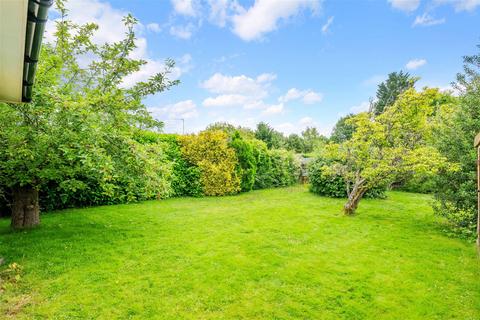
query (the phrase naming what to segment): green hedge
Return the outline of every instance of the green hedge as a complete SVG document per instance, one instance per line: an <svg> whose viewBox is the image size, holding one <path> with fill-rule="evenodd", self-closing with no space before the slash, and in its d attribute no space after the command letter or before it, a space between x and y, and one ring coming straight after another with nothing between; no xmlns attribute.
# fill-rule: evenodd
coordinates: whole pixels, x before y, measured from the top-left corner
<svg viewBox="0 0 480 320"><path fill-rule="evenodd" d="M108 181L103 181L106 172L84 171L70 180L57 181L52 179L40 188L40 204L43 211L48 211L72 207L79 207L122 203L171 197L189 196L198 197L206 195L223 195L259 189L288 186L297 183L300 173L300 163L293 152L281 149L268 149L265 143L255 138L248 131L234 130L220 130L213 128L198 134L183 136L139 130L131 137L121 137L102 146L101 154L108 154L110 176ZM8 189L0 187L0 212L4 215L8 210L8 204L11 200ZM71 160L73 164L81 163L81 155L77 158Z"/></svg>

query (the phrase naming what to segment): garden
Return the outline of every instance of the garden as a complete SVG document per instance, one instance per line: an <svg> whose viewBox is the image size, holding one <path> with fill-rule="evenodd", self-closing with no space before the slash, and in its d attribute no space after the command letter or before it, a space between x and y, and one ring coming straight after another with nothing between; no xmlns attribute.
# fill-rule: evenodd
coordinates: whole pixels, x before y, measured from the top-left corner
<svg viewBox="0 0 480 320"><path fill-rule="evenodd" d="M91 39L99 27L93 23L77 24L70 21L63 1L58 1L56 9L62 18L56 22L55 42L42 45L31 104L0 103L0 318L15 319L371 319L480 319L480 262L475 244L477 220L476 155L472 140L480 130L480 54L464 57L464 67L450 91L432 87L417 88L420 79L402 71L391 73L380 83L367 111L340 117L329 138L310 126L299 134L285 135L264 121L251 128L218 121L193 134L165 134L164 124L149 113L144 99L182 85L172 76L176 62L167 58L161 71L148 79L126 87L123 81L149 62L135 57L137 20L129 14L123 19L127 32L122 41L97 45Z"/></svg>

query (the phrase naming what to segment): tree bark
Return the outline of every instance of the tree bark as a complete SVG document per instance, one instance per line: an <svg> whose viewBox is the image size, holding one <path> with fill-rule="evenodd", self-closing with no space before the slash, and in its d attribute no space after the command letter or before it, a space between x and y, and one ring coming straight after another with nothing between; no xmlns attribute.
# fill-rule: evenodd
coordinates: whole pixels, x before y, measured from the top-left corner
<svg viewBox="0 0 480 320"><path fill-rule="evenodd" d="M12 213L11 222L11 227L16 229L30 228L36 226L40 223L40 219L39 200L38 190L30 186L20 187L14 188L13 193Z"/></svg>
<svg viewBox="0 0 480 320"><path fill-rule="evenodd" d="M367 190L362 182L356 182L349 196L347 201L344 206L344 214L347 215L354 215L360 201Z"/></svg>

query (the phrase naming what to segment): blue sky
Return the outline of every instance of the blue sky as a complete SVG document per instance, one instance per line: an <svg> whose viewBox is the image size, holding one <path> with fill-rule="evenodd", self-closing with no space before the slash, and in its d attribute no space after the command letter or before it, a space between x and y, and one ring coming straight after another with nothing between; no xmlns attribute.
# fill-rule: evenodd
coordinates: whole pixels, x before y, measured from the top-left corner
<svg viewBox="0 0 480 320"><path fill-rule="evenodd" d="M139 19L138 35L139 47L135 55L148 61L148 65L125 83L146 78L162 69L164 59L170 57L178 62L172 76L181 80L181 84L167 92L148 98L145 103L156 118L166 121L166 132L181 131L181 122L173 119L185 118L186 132L195 132L216 121L224 121L253 128L258 121L266 121L285 133L300 132L307 126L316 126L323 134L328 134L338 118L350 112L358 112L366 109L370 97L375 95L376 86L390 72L404 70L420 78L419 87L428 86L448 87L462 67L462 56L475 53L480 42L480 0L379 0L373 1L267 0L245 1L210 0L72 0L69 5L71 18L76 22L96 21L101 27L96 42L117 41L122 35L121 16L130 12Z"/></svg>

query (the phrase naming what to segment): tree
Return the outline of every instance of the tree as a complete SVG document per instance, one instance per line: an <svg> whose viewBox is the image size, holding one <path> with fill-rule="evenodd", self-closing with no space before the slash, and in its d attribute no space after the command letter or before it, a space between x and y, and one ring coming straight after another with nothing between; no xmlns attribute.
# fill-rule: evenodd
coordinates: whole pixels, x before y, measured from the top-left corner
<svg viewBox="0 0 480 320"><path fill-rule="evenodd" d="M394 104L398 97L404 92L409 89L414 87L415 84L418 80L418 78L412 77L409 73L405 73L402 71L398 72L394 72L389 74L387 80L381 83L378 87L376 95L377 101L372 105L374 114L379 115L384 112L386 108Z"/></svg>
<svg viewBox="0 0 480 320"><path fill-rule="evenodd" d="M348 140L352 137L355 130L354 123L348 119L351 119L356 115L352 114L348 114L348 115L342 117L337 121L330 137L330 141L337 143L341 143Z"/></svg>
<svg viewBox="0 0 480 320"><path fill-rule="evenodd" d="M316 127L307 127L301 134L303 138L304 142L304 152L308 153L313 151L319 147L319 146L324 144L327 140L324 136L320 135Z"/></svg>
<svg viewBox="0 0 480 320"><path fill-rule="evenodd" d="M344 214L353 215L366 191L376 186L389 185L400 175L425 174L435 174L447 162L431 144L434 125L434 118L438 109L443 107L441 103L447 101L437 89L426 89L421 92L417 92L413 89L409 89L398 98L399 99L382 114L373 119L369 113L361 113L347 120L353 123L356 129L352 136L352 138L340 144L331 143L328 147L328 158L335 162L329 169L332 175L338 174L343 177L347 185L348 199L344 207Z"/></svg>
<svg viewBox="0 0 480 320"><path fill-rule="evenodd" d="M290 134L286 139L286 149L289 150L293 151L297 153L301 153L305 151L305 148L304 139L297 134Z"/></svg>
<svg viewBox="0 0 480 320"><path fill-rule="evenodd" d="M138 128L161 128L162 124L151 117L142 102L146 96L166 90L178 83L167 78L174 65L173 61L167 59L165 69L143 82L138 82L130 88L125 88L123 84L125 78L138 71L147 61L132 58L131 53L136 48L134 30L137 20L129 15L124 18L126 29L125 39L118 42L99 46L92 42L92 36L97 29L95 24L76 25L67 19L67 12L63 1L57 1L57 9L62 18L56 23L56 43L45 44L42 49L32 103L23 105L0 105L0 188L11 190L13 195L12 212L12 228L32 227L39 223L39 193L46 185L55 184L59 195L95 187L101 197L123 197L126 201L163 194L167 187L165 177L168 173L158 160L162 153L153 145L143 146L133 141L133 132ZM85 66L85 57L93 59Z"/></svg>
<svg viewBox="0 0 480 320"><path fill-rule="evenodd" d="M241 191L248 191L252 190L254 185L257 168L256 160L254 154L253 145L248 141L242 138L240 132L236 131L233 135L231 139L230 146L235 150L238 160L238 164L237 168L238 174L241 178Z"/></svg>
<svg viewBox="0 0 480 320"><path fill-rule="evenodd" d="M458 99L457 108L446 114L441 118L441 124L437 131L435 144L443 156L447 158L450 163L459 167L457 172L443 171L436 178L435 204L434 208L436 213L446 217L459 233L472 237L475 233L477 213L476 158L476 151L472 146L472 142L476 134L480 132L480 54L464 57L464 72L458 74L455 88L460 94ZM480 49L480 45L476 46Z"/></svg>
<svg viewBox="0 0 480 320"><path fill-rule="evenodd" d="M285 139L282 133L275 130L268 124L264 122L259 122L257 126L255 133L255 138L264 141L269 149L275 148L279 148L284 147Z"/></svg>

